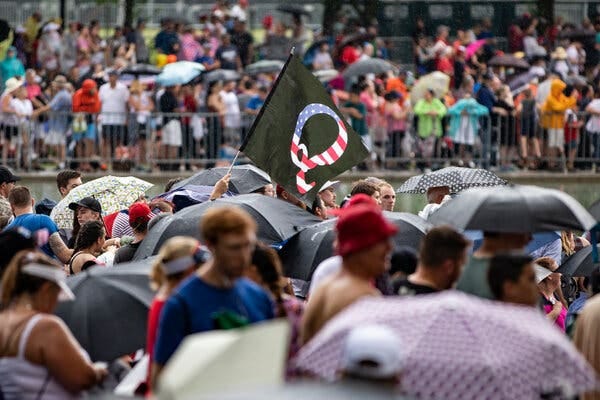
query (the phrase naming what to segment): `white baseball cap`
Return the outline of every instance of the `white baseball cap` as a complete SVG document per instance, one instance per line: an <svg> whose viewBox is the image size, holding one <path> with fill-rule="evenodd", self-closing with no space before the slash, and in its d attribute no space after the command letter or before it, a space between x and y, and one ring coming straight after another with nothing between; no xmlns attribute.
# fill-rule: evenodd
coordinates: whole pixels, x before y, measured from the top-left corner
<svg viewBox="0 0 600 400"><path fill-rule="evenodd" d="M29 263L23 266L22 271L23 273L50 281L58 285L61 290L59 297L59 300L63 301L68 300L74 300L75 296L66 283L66 273L57 267L39 263Z"/></svg>
<svg viewBox="0 0 600 400"><path fill-rule="evenodd" d="M339 180L333 181L329 181L329 180L319 189L319 193L331 187L333 187L337 186L340 182Z"/></svg>
<svg viewBox="0 0 600 400"><path fill-rule="evenodd" d="M534 268L536 279L536 283L540 283L541 282L553 273L553 272L546 268L545 268L538 264L534 264Z"/></svg>
<svg viewBox="0 0 600 400"><path fill-rule="evenodd" d="M403 350L401 341L397 334L391 329L382 325L367 325L352 329L346 338L342 356L340 368L342 372L359 377L374 379L387 379L396 377L401 371L403 364Z"/></svg>

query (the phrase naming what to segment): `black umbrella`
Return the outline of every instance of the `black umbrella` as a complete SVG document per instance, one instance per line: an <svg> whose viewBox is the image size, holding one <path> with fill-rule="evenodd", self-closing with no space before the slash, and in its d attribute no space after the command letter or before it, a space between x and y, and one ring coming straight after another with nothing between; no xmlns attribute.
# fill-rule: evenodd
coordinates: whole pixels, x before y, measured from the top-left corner
<svg viewBox="0 0 600 400"><path fill-rule="evenodd" d="M282 4L284 5L279 5L277 8L278 11L291 14L294 15L301 15L310 16L311 12L307 10L302 6L291 4Z"/></svg>
<svg viewBox="0 0 600 400"><path fill-rule="evenodd" d="M233 206L239 207L248 212L256 221L258 228L257 236L260 240L269 245L277 244L287 239L303 228L315 224L321 220L304 210L285 201L258 194L246 194L233 197L219 199L215 201L190 206L179 212L158 222L149 232L138 248L134 259L139 260L157 254L163 243L168 239L175 236L185 236L200 237L199 226L202 216L210 207Z"/></svg>
<svg viewBox="0 0 600 400"><path fill-rule="evenodd" d="M0 42L5 40L9 37L11 29L7 21L3 19L0 19Z"/></svg>
<svg viewBox="0 0 600 400"><path fill-rule="evenodd" d="M592 252L593 248L592 246L586 246L570 256L565 260L563 261L561 265L556 271L557 272L567 276L578 277L590 277L594 271L598 269L598 265L594 265Z"/></svg>
<svg viewBox="0 0 600 400"><path fill-rule="evenodd" d="M111 361L119 357L133 352L145 346L147 325L147 316L154 294L149 285L149 273L152 260L122 264L112 268L94 267L67 279L67 283L77 298L73 301L60 303L55 313L64 321L78 341L94 361Z"/></svg>
<svg viewBox="0 0 600 400"><path fill-rule="evenodd" d="M344 78L350 78L368 74L379 74L384 73L389 71L398 72L398 68L389 62L385 60L376 58L369 58L369 59L358 61L350 65L342 74Z"/></svg>
<svg viewBox="0 0 600 400"><path fill-rule="evenodd" d="M279 253L284 265L285 276L306 281L310 281L313 273L317 266L324 260L334 254L333 244L335 237L335 229L336 219L332 219L307 227L289 239L284 245ZM394 238L394 243L398 246L409 246L417 250L422 238L431 226L427 221L413 214L408 213L384 212L385 216L400 229Z"/></svg>
<svg viewBox="0 0 600 400"><path fill-rule="evenodd" d="M373 40L375 36L373 34L365 33L356 33L358 34L353 34L345 37L337 46L337 49L340 50L344 48L344 47L353 43L360 42L365 42Z"/></svg>
<svg viewBox="0 0 600 400"><path fill-rule="evenodd" d="M588 210L593 217L597 220L600 221L600 200L597 200L596 202L592 204Z"/></svg>
<svg viewBox="0 0 600 400"><path fill-rule="evenodd" d="M122 75L132 75L137 76L146 75L159 75L163 70L153 65L147 64L135 64L127 67L120 71Z"/></svg>
<svg viewBox="0 0 600 400"><path fill-rule="evenodd" d="M579 202L567 194L558 190L522 185L510 185L490 188L473 188L460 193L452 200L447 202L431 215L428 220L435 225L449 224L461 230L479 230L495 232L515 233L538 232L561 230L588 230L597 224L595 220Z"/></svg>
<svg viewBox="0 0 600 400"><path fill-rule="evenodd" d="M432 172L415 176L410 178L396 190L400 193L425 194L429 188L449 186L451 193L457 193L465 189L473 187L484 187L506 185L506 181L500 178L492 172L482 169L475 169L459 167L448 167Z"/></svg>
<svg viewBox="0 0 600 400"><path fill-rule="evenodd" d="M270 179L267 173L251 164L235 165L231 172L231 177L229 183L229 189L233 192L239 194L246 194L251 193L271 183ZM173 189L181 188L187 185L208 186L213 186L229 171L229 167L218 167L201 171L190 177L176 184Z"/></svg>
<svg viewBox="0 0 600 400"><path fill-rule="evenodd" d="M240 75L237 71L224 69L219 69L203 74L203 80L207 83L218 81L235 81L240 79Z"/></svg>
<svg viewBox="0 0 600 400"><path fill-rule="evenodd" d="M499 55L493 57L489 60L488 65L493 66L505 67L509 67L523 69L528 69L530 66L526 60L518 58L510 54L505 54Z"/></svg>
<svg viewBox="0 0 600 400"><path fill-rule="evenodd" d="M536 74L528 71L521 74L515 75L511 78L508 84L511 91L513 91L519 88L530 84L535 77L536 79L537 75Z"/></svg>

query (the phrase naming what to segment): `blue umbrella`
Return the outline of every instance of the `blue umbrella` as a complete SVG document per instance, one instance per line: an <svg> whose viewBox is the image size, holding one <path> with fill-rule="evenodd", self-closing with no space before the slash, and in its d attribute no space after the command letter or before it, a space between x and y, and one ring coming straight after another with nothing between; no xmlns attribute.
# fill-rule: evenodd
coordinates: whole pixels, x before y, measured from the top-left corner
<svg viewBox="0 0 600 400"><path fill-rule="evenodd" d="M187 84L192 80L200 75L205 69L205 68L202 64L188 61L180 61L174 63L168 64L164 67L162 72L157 77L156 82L163 86L170 86Z"/></svg>
<svg viewBox="0 0 600 400"><path fill-rule="evenodd" d="M176 211L180 211L185 208L190 206L208 201L215 186L193 185L186 185L186 186L177 188L156 197L169 201L173 203ZM230 197L235 195L233 192L227 191L223 197Z"/></svg>
<svg viewBox="0 0 600 400"><path fill-rule="evenodd" d="M552 231L548 232L544 232L534 233L532 239L529 243L526 249L526 253L531 253L545 245L549 244L555 240L560 238L560 233L556 231ZM476 230L468 230L463 233L467 238L473 242L472 252L475 252L481 245L483 241L483 232Z"/></svg>

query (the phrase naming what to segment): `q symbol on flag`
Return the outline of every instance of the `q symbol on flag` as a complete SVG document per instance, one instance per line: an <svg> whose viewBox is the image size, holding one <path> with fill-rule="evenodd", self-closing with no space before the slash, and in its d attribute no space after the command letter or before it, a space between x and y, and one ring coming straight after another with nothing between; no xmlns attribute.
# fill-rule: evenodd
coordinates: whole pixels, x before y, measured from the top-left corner
<svg viewBox="0 0 600 400"><path fill-rule="evenodd" d="M306 106L299 114L291 144L291 158L293 163L300 169L296 175L297 190L301 194L305 194L315 186L315 182L307 183L305 179L307 172L319 166L331 165L340 159L346 149L348 141L348 135L343 120L329 107L323 104L317 103L313 103ZM321 153L313 156L309 158L307 146L300 143L303 128L310 118L319 114L323 114L333 118L338 126L338 136L331 146Z"/></svg>

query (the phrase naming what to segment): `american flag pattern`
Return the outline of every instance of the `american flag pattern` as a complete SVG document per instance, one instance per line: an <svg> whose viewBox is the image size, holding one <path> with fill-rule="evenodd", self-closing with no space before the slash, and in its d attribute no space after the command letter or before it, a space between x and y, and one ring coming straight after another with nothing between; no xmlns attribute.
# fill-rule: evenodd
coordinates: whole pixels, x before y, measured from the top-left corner
<svg viewBox="0 0 600 400"><path fill-rule="evenodd" d="M305 194L315 186L315 182L306 183L305 174L310 170L320 166L332 165L340 159L346 149L348 142L348 134L343 120L329 107L323 104L317 103L313 103L306 106L299 115L292 140L291 147L291 158L294 164L300 169L296 175L297 190L301 194ZM321 153L313 156L309 158L306 145L300 143L303 128L310 118L321 113L329 116L335 120L338 126L338 136L335 142L331 146ZM300 155L297 154L301 151Z"/></svg>

